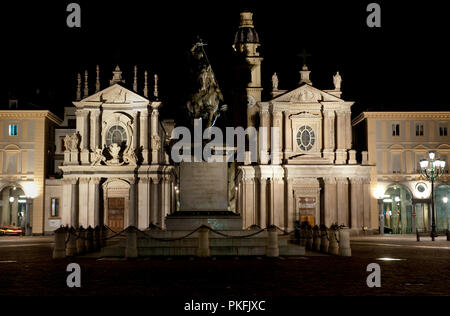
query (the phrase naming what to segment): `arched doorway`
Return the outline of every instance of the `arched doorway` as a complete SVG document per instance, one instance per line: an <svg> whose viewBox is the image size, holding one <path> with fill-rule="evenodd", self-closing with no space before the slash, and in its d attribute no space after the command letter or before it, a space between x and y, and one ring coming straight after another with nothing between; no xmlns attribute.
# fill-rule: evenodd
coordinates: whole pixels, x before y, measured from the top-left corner
<svg viewBox="0 0 450 316"><path fill-rule="evenodd" d="M23 190L19 186L15 185L8 185L0 191L0 226L12 226L19 227L24 229L26 225L27 207L27 202L25 194Z"/></svg>
<svg viewBox="0 0 450 316"><path fill-rule="evenodd" d="M383 200L384 225L394 234L405 234L413 232L412 199L412 194L407 188L401 185L393 185L388 187L385 193L385 197Z"/></svg>
<svg viewBox="0 0 450 316"><path fill-rule="evenodd" d="M435 200L436 222L436 229L440 232L444 231L450 227L450 205L449 207L450 199L450 186L445 185L441 185L435 189Z"/></svg>

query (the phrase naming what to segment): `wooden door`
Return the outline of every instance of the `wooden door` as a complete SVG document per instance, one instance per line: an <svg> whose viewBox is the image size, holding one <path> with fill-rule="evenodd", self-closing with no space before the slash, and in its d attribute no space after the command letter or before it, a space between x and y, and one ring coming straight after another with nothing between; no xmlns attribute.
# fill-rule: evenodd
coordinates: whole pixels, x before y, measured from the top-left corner
<svg viewBox="0 0 450 316"><path fill-rule="evenodd" d="M108 226L113 230L117 232L118 232L124 229L124 213L125 199L123 198L108 198Z"/></svg>

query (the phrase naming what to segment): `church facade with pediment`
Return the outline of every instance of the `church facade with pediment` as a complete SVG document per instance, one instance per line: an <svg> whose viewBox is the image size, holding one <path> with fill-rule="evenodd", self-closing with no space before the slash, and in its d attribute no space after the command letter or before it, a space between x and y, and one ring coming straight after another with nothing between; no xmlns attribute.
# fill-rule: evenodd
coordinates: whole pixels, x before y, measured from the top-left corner
<svg viewBox="0 0 450 316"><path fill-rule="evenodd" d="M173 127L161 121L159 117L159 109L162 104L157 98L157 76L154 101L148 98L147 78L143 96L124 87L120 69L116 67L110 86L91 95L85 90L85 96L81 98L80 79L78 84L77 100L74 104L76 108L76 133L64 136L64 162L60 168L63 172L62 196L64 196L62 207L62 225L93 227L104 223L116 232L130 226L146 229L152 225L164 228L164 217L174 210L176 178L174 166L169 164L169 158L164 149L164 145ZM136 82L133 90L136 90Z"/></svg>

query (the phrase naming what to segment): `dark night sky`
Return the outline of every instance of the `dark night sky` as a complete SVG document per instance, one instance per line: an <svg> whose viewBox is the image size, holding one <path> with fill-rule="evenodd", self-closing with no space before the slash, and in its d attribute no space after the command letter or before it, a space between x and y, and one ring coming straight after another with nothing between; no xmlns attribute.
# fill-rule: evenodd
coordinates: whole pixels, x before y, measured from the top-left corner
<svg viewBox="0 0 450 316"><path fill-rule="evenodd" d="M412 110L447 109L450 103L444 95L448 89L450 72L447 12L442 2L431 1L416 3L404 1L378 1L382 8L382 29L371 29L366 26L366 5L372 1L274 1L270 5L262 2L224 1L184 1L180 3L171 1L78 1L82 9L82 29L69 29L66 25L66 5L72 1L18 1L1 9L2 76L7 82L1 90L1 108L5 108L9 92L34 100L34 92L39 88L41 102L61 116L63 106L68 106L75 96L77 72L90 71L90 89L94 89L95 65L100 64L104 88L111 77L112 68L119 63L128 83L132 83L133 65L137 64L141 73L139 90L143 87L142 71L146 69L160 74L161 98L165 103L164 116L172 116L183 113L188 76L187 53L196 36L200 35L208 45L206 51L224 91L229 87L233 38L239 22L239 13L244 7L253 11L255 25L262 41L263 69L263 85L269 89L271 75L275 71L279 74L280 88L295 88L301 61L296 55L304 48L313 56L308 60L313 85L323 89L333 88L332 76L338 69L343 77L343 98L356 101L353 110L354 114L369 108L376 110Z"/></svg>

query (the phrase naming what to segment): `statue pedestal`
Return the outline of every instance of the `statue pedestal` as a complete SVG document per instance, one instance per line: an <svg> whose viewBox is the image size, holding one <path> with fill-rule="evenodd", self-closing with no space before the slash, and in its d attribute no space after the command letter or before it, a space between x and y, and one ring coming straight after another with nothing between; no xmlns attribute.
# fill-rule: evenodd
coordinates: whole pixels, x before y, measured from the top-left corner
<svg viewBox="0 0 450 316"><path fill-rule="evenodd" d="M192 230L202 225L208 225L214 229L223 230L238 230L242 229L242 220L241 216L228 210L228 166L227 162L182 162L180 165L180 210L173 214L167 216L165 221L167 230Z"/></svg>

